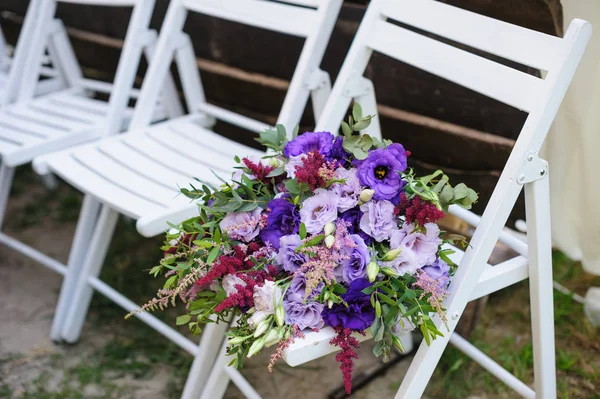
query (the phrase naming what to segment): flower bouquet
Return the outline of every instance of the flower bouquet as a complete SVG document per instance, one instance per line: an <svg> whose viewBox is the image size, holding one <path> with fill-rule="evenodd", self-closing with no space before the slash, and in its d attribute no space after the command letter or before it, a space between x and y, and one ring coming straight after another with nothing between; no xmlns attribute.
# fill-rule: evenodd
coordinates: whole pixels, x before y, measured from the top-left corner
<svg viewBox="0 0 600 399"><path fill-rule="evenodd" d="M346 390L350 392L353 363L359 343L352 333L371 334L375 342L374 354L386 360L394 346L403 351L398 335L419 328L427 343L441 335L430 315L436 313L445 321L443 301L456 266L448 257L452 251L444 243L464 243L464 238L441 231L436 222L444 217L449 205L456 204L469 209L478 195L462 183L451 187L448 177L440 171L418 178L407 165L408 151L400 144L357 133L367 127L371 117L363 117L361 107L356 103L349 121L342 123L343 136L336 137L328 132L307 132L288 141L283 126L261 133L258 140L270 150L269 155L257 160L235 158L237 165L231 181L223 180L220 188L204 184L181 191L199 202L199 215L169 230L163 249L166 256L149 272L155 276L163 274L167 279L162 290L140 310L162 309L180 298L186 305L186 313L177 319L177 325L188 325L193 333L199 333L203 323L236 319L228 331L228 353L233 356L232 365L241 368L245 358L253 356L264 348L277 346L271 357L269 370L294 339L302 339L306 330L334 329L336 334L330 343L343 349L336 357L343 373Z"/></svg>

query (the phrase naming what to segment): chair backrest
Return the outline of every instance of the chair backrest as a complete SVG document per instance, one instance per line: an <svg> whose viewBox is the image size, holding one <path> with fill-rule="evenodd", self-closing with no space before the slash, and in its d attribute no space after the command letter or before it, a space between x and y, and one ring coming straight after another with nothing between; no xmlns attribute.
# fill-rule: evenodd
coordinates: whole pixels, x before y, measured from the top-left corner
<svg viewBox="0 0 600 399"><path fill-rule="evenodd" d="M344 94L344 90L352 80L362 76L373 51L381 53L528 112L528 117L504 169L453 281L449 302L456 295L470 295L472 290L459 290L470 264L484 265L489 257L523 186L518 177L528 158L539 151L591 35L591 24L581 20L574 20L562 39L503 22L432 0L372 0L356 35L316 129L337 132L352 99ZM477 55L421 33L426 32L517 63L547 71L544 78L539 78ZM396 24L417 28L418 32Z"/></svg>
<svg viewBox="0 0 600 399"><path fill-rule="evenodd" d="M28 54L26 67L21 82L18 101L27 101L33 97L36 83L40 73L40 67L46 44L50 34L58 2L95 6L128 7L133 8L118 65L109 100L109 108L105 131L109 133L117 133L120 129L126 107L130 97L143 49L149 42L150 32L148 28L156 0L32 0L40 3L34 35L35 39L31 45ZM77 68L71 68L67 75L68 85L85 87L83 76ZM56 57L59 64L61 56L66 55L70 48L58 46Z"/></svg>
<svg viewBox="0 0 600 399"><path fill-rule="evenodd" d="M168 73L171 63L174 57L178 68L188 109L191 112L200 110L209 115L251 130L260 130L266 125L221 109L207 105L199 73L190 44L181 43L190 40L182 34L185 21L189 12L195 12L272 31L299 37L306 39L302 50L277 122L285 125L290 132L299 122L310 93L307 83L311 73L318 69L342 4L342 0L284 0L279 2L260 0L172 0L160 33L155 55L150 65L131 124L131 129L147 126L150 121L149 116L160 92L160 84Z"/></svg>

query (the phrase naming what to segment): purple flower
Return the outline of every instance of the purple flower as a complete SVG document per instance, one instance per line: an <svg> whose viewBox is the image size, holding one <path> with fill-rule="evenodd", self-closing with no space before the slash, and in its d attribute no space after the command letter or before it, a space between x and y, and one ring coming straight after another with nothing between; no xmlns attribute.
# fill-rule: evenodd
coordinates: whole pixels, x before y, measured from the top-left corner
<svg viewBox="0 0 600 399"><path fill-rule="evenodd" d="M248 242L255 238L259 233L259 229L258 225L259 221L259 217L262 211L262 208L257 208L250 212L231 212L227 214L219 224L221 230L227 232L227 233L231 239Z"/></svg>
<svg viewBox="0 0 600 399"><path fill-rule="evenodd" d="M287 177L290 178L295 178L296 172L296 166L303 166L303 160L308 156L305 154L301 154L299 155L290 157L288 162L284 167L284 168L287 173Z"/></svg>
<svg viewBox="0 0 600 399"><path fill-rule="evenodd" d="M357 234L360 230L359 224L362 216L362 213L359 208L360 207L356 207L339 214L339 218L345 221L346 223L348 233L353 234Z"/></svg>
<svg viewBox="0 0 600 399"><path fill-rule="evenodd" d="M388 151L392 152L396 159L400 162L402 166L402 170L401 171L405 170L407 166L407 156L406 151L402 145L398 143L393 143L386 148Z"/></svg>
<svg viewBox="0 0 600 399"><path fill-rule="evenodd" d="M260 236L263 242L270 242L275 249L279 249L280 245L280 238L285 235L293 234L298 232L300 223L300 217L295 205L284 198L278 198L270 201L267 207L270 211L267 218L267 225L260 232Z"/></svg>
<svg viewBox="0 0 600 399"><path fill-rule="evenodd" d="M387 200L396 203L399 201L401 191L405 183L397 172L403 172L406 168L406 157L398 159L401 150L397 147L370 151L368 156L358 167L358 175L361 185L369 187L375 191L374 196L374 200Z"/></svg>
<svg viewBox="0 0 600 399"><path fill-rule="evenodd" d="M350 284L357 279L366 277L366 268L371 260L371 254L363 239L358 234L354 234L349 236L355 244L355 247L346 247L342 249L342 253L350 258L343 261L341 265L341 272L344 282Z"/></svg>
<svg viewBox="0 0 600 399"><path fill-rule="evenodd" d="M294 234L281 237L279 251L276 258L277 263L283 266L283 269L291 273L296 272L306 261L306 260L303 254L294 252L301 243L300 235Z"/></svg>
<svg viewBox="0 0 600 399"><path fill-rule="evenodd" d="M349 328L355 331L362 331L368 328L373 322L375 318L375 309L371 306L369 294L365 294L361 291L371 286L371 284L367 279L361 278L353 281L348 290L342 297L348 306L347 308L343 303L335 304L330 308L324 308L322 315L326 325L333 327L338 327Z"/></svg>
<svg viewBox="0 0 600 399"><path fill-rule="evenodd" d="M450 267L447 263L442 260L438 258L433 264L423 267L422 271L428 274L429 276L438 281L438 287L442 289L446 288L448 284Z"/></svg>
<svg viewBox="0 0 600 399"><path fill-rule="evenodd" d="M344 212L358 205L360 193L362 189L357 176L357 170L354 168L348 170L344 168L338 168L335 172L334 177L337 179L344 179L345 183L335 183L332 187L333 192L338 196L338 209L340 212Z"/></svg>
<svg viewBox="0 0 600 399"><path fill-rule="evenodd" d="M385 201L370 201L367 203L360 206L360 210L364 213L360 221L360 229L379 242L389 238L392 231L397 228L396 218L394 212L394 206L391 202L383 200Z"/></svg>
<svg viewBox="0 0 600 399"><path fill-rule="evenodd" d="M319 329L324 326L324 322L321 316L324 306L323 304L311 300L322 290L323 282L313 292L305 303L306 278L301 274L296 274L293 278L284 298L283 304L285 312L285 323L291 325L297 325L301 330L306 328Z"/></svg>
<svg viewBox="0 0 600 399"><path fill-rule="evenodd" d="M284 156L287 158L300 155L305 154L318 150L320 154L328 159L333 148L334 136L328 132L306 132L287 143L284 148Z"/></svg>
<svg viewBox="0 0 600 399"><path fill-rule="evenodd" d="M346 159L349 157L349 153L344 150L343 145L343 137L341 136L337 136L334 142L332 149L330 153L330 157L335 160L340 161L341 165L346 163Z"/></svg>
<svg viewBox="0 0 600 399"><path fill-rule="evenodd" d="M337 218L337 209L338 199L335 193L322 189L315 189L315 195L305 200L299 213L300 213L301 221L305 224L307 233L316 234L321 232L327 223L335 221Z"/></svg>

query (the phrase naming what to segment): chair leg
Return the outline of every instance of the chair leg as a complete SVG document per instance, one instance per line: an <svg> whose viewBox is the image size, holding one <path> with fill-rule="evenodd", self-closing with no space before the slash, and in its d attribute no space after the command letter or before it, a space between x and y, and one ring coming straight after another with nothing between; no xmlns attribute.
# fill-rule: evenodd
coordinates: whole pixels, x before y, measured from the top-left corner
<svg viewBox="0 0 600 399"><path fill-rule="evenodd" d="M529 275L533 350L534 356L534 387L537 398L556 398L556 390L555 348L553 298L552 256L551 251L551 227L549 195L549 180L547 175L542 179L525 185L525 193L529 256Z"/></svg>
<svg viewBox="0 0 600 399"><path fill-rule="evenodd" d="M81 332L93 293L93 289L89 284L88 279L99 275L103 263L118 219L118 213L107 206L103 205L89 245L81 271L78 276L76 284L73 288L73 293L70 299L71 305L67 312L62 335L63 339L71 344L79 339Z"/></svg>
<svg viewBox="0 0 600 399"><path fill-rule="evenodd" d="M6 166L3 162L0 166L0 229L1 229L6 209L12 183L14 175L14 168Z"/></svg>
<svg viewBox="0 0 600 399"><path fill-rule="evenodd" d="M211 371L210 375L199 399L219 399L223 397L230 380L229 375L225 372L225 368L230 360L230 358L226 355L227 341L224 341L221 346L218 356ZM181 399L192 399L192 397L187 397L184 395Z"/></svg>
<svg viewBox="0 0 600 399"><path fill-rule="evenodd" d="M210 323L206 325L202 333L199 346L194 358L182 395L182 399L195 399L199 398L206 383L211 369L212 369L220 347L224 338L224 334L229 326L229 323L221 322L223 323Z"/></svg>
<svg viewBox="0 0 600 399"><path fill-rule="evenodd" d="M56 342L62 341L62 330L64 326L66 316L72 303L71 299L82 268L85 255L90 242L100 207L100 203L91 196L85 195L84 199L69 256L66 275L64 277L51 329L51 339Z"/></svg>

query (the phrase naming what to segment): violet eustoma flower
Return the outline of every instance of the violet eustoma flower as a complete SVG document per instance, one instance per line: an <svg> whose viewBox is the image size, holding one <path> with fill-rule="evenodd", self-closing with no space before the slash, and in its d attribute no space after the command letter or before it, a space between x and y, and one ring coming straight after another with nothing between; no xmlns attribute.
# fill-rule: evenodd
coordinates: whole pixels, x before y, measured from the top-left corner
<svg viewBox="0 0 600 399"><path fill-rule="evenodd" d="M367 266L371 260L371 254L363 239L358 234L354 234L349 236L353 241L355 245L354 247L346 247L342 249L342 253L349 257L341 263L343 281L350 285L355 280L361 278L366 278L366 270Z"/></svg>
<svg viewBox="0 0 600 399"><path fill-rule="evenodd" d="M328 159L333 148L334 136L328 132L307 132L286 143L284 150L284 157L289 158L305 154L318 150L321 155Z"/></svg>
<svg viewBox="0 0 600 399"><path fill-rule="evenodd" d="M323 282L316 288L305 303L306 279L302 274L296 274L293 278L284 298L283 303L285 314L285 323L291 325L297 325L302 330L306 328L319 329L324 326L324 322L321 316L324 306L323 304L311 300L323 289Z"/></svg>
<svg viewBox="0 0 600 399"><path fill-rule="evenodd" d="M403 172L406 168L406 155L402 159L400 148L394 147L391 149L379 149L370 151L368 157L358 165L358 176L361 184L375 190L374 197L375 200L387 200L395 203L399 202L400 197L400 193L405 183L397 172Z"/></svg>
<svg viewBox="0 0 600 399"><path fill-rule="evenodd" d="M305 256L301 253L296 253L295 251L297 247L301 245L300 235L294 234L281 237L279 251L276 258L278 264L282 265L284 270L294 274L306 261Z"/></svg>
<svg viewBox="0 0 600 399"><path fill-rule="evenodd" d="M438 258L433 264L423 267L422 271L428 274L429 276L438 281L438 288L444 289L448 286L449 278L450 266L444 261Z"/></svg>
<svg viewBox="0 0 600 399"><path fill-rule="evenodd" d="M255 210L246 212L245 211L239 212L230 212L223 218L219 225L222 231L226 231L230 238L243 241L248 242L255 238L259 233L259 229L258 225L259 221L259 217L263 209L261 208L256 208Z"/></svg>
<svg viewBox="0 0 600 399"><path fill-rule="evenodd" d="M346 293L342 295L342 299L347 303L348 307L341 303L335 304L330 308L325 307L322 314L325 324L332 327L337 327L348 328L354 331L363 331L371 326L375 318L375 309L371 306L369 294L365 294L361 291L373 285L367 279L361 278L353 281Z"/></svg>
<svg viewBox="0 0 600 399"><path fill-rule="evenodd" d="M298 232L300 224L300 217L295 205L284 198L279 198L269 201L267 208L270 210L267 219L267 225L260 232L260 236L264 243L269 242L275 249L279 249L280 245L280 238L285 235L293 234Z"/></svg>
<svg viewBox="0 0 600 399"><path fill-rule="evenodd" d="M336 183L332 185L332 190L338 197L338 209L340 212L344 212L358 205L360 193L362 189L357 176L357 170L354 168L350 169L338 168L335 172L334 177L337 179L341 179L345 180L344 183Z"/></svg>

